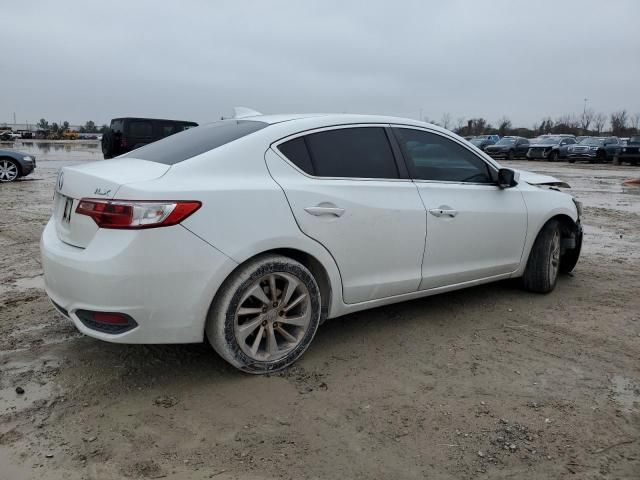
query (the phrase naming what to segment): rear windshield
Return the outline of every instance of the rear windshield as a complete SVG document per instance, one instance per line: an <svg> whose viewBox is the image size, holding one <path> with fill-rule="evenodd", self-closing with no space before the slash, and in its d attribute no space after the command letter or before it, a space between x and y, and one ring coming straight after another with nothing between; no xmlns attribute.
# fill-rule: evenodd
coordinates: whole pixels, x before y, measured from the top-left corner
<svg viewBox="0 0 640 480"><path fill-rule="evenodd" d="M224 120L210 124L192 128L147 145L124 155L120 158L134 158L172 165L211 150L255 132L267 126L265 122L245 120Z"/></svg>

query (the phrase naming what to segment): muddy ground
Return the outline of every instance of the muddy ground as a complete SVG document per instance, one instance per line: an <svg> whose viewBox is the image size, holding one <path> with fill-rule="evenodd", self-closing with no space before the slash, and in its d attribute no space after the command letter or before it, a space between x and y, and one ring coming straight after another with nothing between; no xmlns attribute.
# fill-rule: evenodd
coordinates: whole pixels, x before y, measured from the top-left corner
<svg viewBox="0 0 640 480"><path fill-rule="evenodd" d="M515 282L503 282L359 313L325 323L304 358L287 371L268 377L246 376L226 365L207 345L149 346L111 345L81 335L53 310L43 290L37 240L50 213L55 172L61 165L99 159L95 143L78 147L30 145L17 147L34 151L40 159L36 173L20 182L0 186L0 479L102 479L121 478L214 479L317 478L552 478L585 479L640 478L640 188L623 188L622 179L640 175L640 168L519 162L515 166L554 175L569 182L585 206L586 237L583 256L573 275L562 277L552 295L536 295L521 291Z"/></svg>

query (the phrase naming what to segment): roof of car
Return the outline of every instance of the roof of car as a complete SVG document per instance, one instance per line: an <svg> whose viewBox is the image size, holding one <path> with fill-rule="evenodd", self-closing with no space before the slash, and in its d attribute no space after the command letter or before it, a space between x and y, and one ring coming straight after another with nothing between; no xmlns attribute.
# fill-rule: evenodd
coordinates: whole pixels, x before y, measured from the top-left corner
<svg viewBox="0 0 640 480"><path fill-rule="evenodd" d="M197 122L185 120L165 119L156 118L138 117L116 117L118 118L114 118L110 121L121 120L129 120L156 121L167 122L186 123L191 123L197 125Z"/></svg>
<svg viewBox="0 0 640 480"><path fill-rule="evenodd" d="M242 117L241 120L251 120L260 121L271 124L289 121L315 118L320 119L324 122L329 123L345 124L350 123L383 123L402 124L422 126L428 125L435 128L442 128L435 125L413 119L391 116L363 114L335 113L311 113L307 114L277 114L261 115Z"/></svg>

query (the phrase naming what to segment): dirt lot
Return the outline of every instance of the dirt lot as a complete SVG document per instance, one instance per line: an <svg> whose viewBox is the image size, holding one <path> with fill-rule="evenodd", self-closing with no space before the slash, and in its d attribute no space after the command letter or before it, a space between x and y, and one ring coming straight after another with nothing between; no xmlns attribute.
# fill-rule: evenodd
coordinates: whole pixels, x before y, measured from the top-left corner
<svg viewBox="0 0 640 480"><path fill-rule="evenodd" d="M95 479L128 478L206 479L323 478L560 478L589 479L640 478L640 187L623 188L622 179L640 175L640 168L517 162L514 166L552 174L572 184L574 194L585 202L586 245L574 275L562 277L552 295L523 293L514 282L504 282L364 312L328 322L320 330L311 348L294 368L270 377L246 376L229 367L206 345L134 346L107 344L81 335L53 310L43 290L37 240L50 213L55 171L62 165L99 158L95 144L76 148L55 145L47 152L32 144L40 162L35 174L18 183L0 185L0 479Z"/></svg>

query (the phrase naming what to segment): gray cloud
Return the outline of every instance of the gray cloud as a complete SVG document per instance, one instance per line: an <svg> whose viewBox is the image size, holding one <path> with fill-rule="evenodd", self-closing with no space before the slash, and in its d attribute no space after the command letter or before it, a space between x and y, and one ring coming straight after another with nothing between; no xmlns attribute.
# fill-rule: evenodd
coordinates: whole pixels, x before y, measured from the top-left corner
<svg viewBox="0 0 640 480"><path fill-rule="evenodd" d="M1 97L0 121L10 121L14 111L19 121L40 119L107 122L111 117L127 115L180 118L204 122L231 114L233 105L247 105L265 112L353 112L389 114L416 118L422 108L425 116L438 121L446 111L454 118L484 116L493 122L505 114L517 125L529 126L542 117L581 112L585 96L591 108L607 113L621 108L640 113L640 98L637 87L640 74L640 3L636 0L601 1L583 0L545 1L362 1L200 1L166 2L121 0L106 2L12 2L2 7L1 44L11 46L12 53L0 60Z"/></svg>

